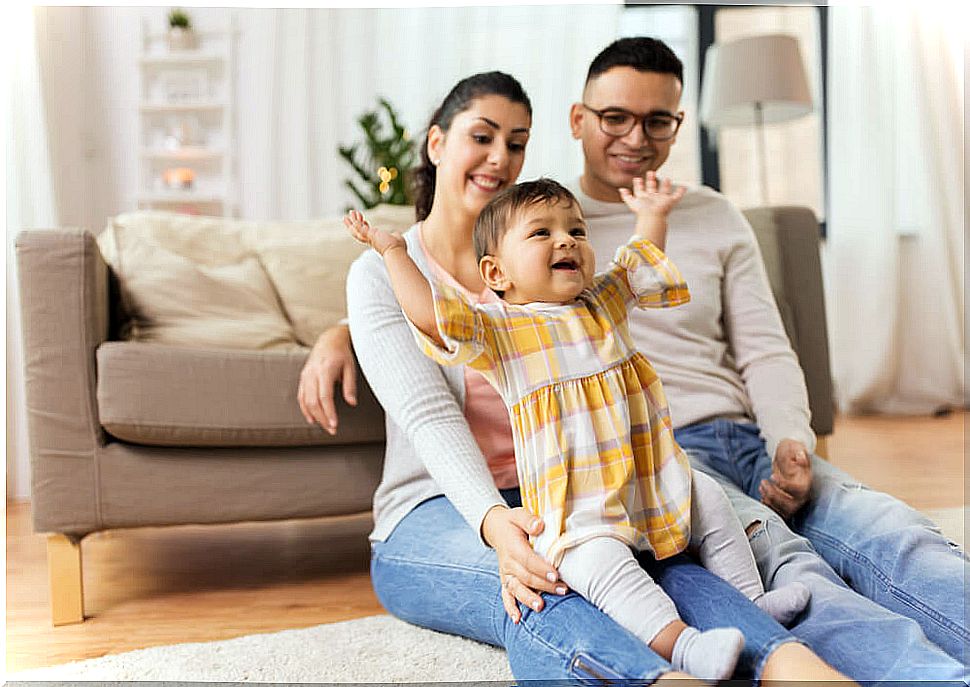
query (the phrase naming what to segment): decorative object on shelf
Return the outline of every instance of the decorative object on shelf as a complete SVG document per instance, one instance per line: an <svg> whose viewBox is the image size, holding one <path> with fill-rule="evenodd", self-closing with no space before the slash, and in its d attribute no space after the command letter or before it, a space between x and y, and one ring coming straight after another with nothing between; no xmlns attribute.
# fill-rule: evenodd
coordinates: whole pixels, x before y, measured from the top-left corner
<svg viewBox="0 0 970 687"><path fill-rule="evenodd" d="M165 71L160 75L165 99L169 103L174 104L197 103L201 102L209 96L208 81L208 75L206 69L183 69Z"/></svg>
<svg viewBox="0 0 970 687"><path fill-rule="evenodd" d="M195 174L191 168L183 167L171 168L163 170L162 179L165 187L174 190L187 190L192 188Z"/></svg>
<svg viewBox="0 0 970 687"><path fill-rule="evenodd" d="M168 122L167 133L164 140L164 149L171 151L177 150L186 147L202 145L201 126L198 117L190 115L176 118L170 118Z"/></svg>
<svg viewBox="0 0 970 687"><path fill-rule="evenodd" d="M380 108L363 113L357 120L365 136L365 140L349 146L338 146L338 153L357 173L359 180L347 179L345 184L359 200L365 209L373 208L379 204L404 205L411 204L409 184L410 172L417 159L414 141L409 138L407 130L399 123L396 111L386 99L379 98ZM391 131L386 131L382 113L386 118Z"/></svg>
<svg viewBox="0 0 970 687"><path fill-rule="evenodd" d="M169 26L168 35L168 41L169 49L173 51L186 50L192 50L196 49L198 44L197 37L192 27L190 16L184 10L177 8L173 8L168 15L168 22Z"/></svg>

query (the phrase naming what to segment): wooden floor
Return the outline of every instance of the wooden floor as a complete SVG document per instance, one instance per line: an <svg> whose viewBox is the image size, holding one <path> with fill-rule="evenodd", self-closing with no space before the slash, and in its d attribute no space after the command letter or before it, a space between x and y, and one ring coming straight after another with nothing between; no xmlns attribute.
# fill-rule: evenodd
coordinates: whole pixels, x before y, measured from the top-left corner
<svg viewBox="0 0 970 687"><path fill-rule="evenodd" d="M46 548L44 536L31 533L28 503L7 503L6 672L178 642L214 640L345 620L383 612L368 582L366 536L370 523L358 520L335 525L319 521L280 522L210 527L149 528L93 534L82 542L87 620L83 624L51 628L47 592ZM919 509L951 508L965 504L964 448L966 412L939 418L840 418L828 445L832 462L875 488L887 490Z"/></svg>

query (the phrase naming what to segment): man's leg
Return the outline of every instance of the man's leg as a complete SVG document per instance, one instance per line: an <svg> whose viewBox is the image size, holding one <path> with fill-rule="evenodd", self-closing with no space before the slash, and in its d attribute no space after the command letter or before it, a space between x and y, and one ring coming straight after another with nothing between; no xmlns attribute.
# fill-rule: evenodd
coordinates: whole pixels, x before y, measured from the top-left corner
<svg viewBox="0 0 970 687"><path fill-rule="evenodd" d="M743 525L749 530L751 547L767 588L772 589L798 581L809 587L812 595L807 609L789 630L836 668L857 680L893 680L897 681L938 680L967 682L970 677L965 667L926 638L920 626L912 619L893 612L850 589L818 554L808 540L792 532L774 511L744 494L736 487L725 480L722 484Z"/></svg>
<svg viewBox="0 0 970 687"><path fill-rule="evenodd" d="M811 541L815 548L851 587L885 607L916 620L928 637L955 658L967 665L970 634L968 627L967 583L970 578L970 563L956 544L946 539L933 522L901 501L881 492L870 490L824 460L813 458L813 480L812 499L792 518L792 527Z"/></svg>
<svg viewBox="0 0 970 687"><path fill-rule="evenodd" d="M768 589L798 579L812 590L812 599L806 612L792 631L836 667L857 679L965 679L967 669L927 640L920 626L911 619L890 611L850 590L808 540L793 533L776 513L740 491L737 486L747 487L755 493L765 467L770 475L770 464L755 427L724 421L715 421L678 430L675 437L687 452L695 468L704 470L722 483L744 527L750 531L752 548ZM963 589L962 574L958 586L943 587L954 591Z"/></svg>
<svg viewBox="0 0 970 687"><path fill-rule="evenodd" d="M881 605L918 622L928 638L966 666L970 641L967 598L970 564L960 548L942 536L938 528L924 516L892 496L865 488L849 475L813 455L813 488L810 502L797 513L790 523L792 529L807 538L822 557L852 588ZM699 468L730 481L757 501L759 482L771 475L771 463L756 425L718 420L681 429L674 434Z"/></svg>

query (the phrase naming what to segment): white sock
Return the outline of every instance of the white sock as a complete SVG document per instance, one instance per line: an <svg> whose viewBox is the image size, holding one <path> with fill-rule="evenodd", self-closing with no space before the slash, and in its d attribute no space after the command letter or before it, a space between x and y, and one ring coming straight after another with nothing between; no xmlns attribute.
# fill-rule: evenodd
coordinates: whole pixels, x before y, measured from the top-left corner
<svg viewBox="0 0 970 687"><path fill-rule="evenodd" d="M718 628L702 632L692 627L687 627L682 632L675 643L672 653L671 663L674 669L701 679L710 680L729 679L732 675L744 644L743 634L737 628Z"/></svg>
<svg viewBox="0 0 970 687"><path fill-rule="evenodd" d="M753 600L758 607L770 615L781 624L787 626L793 621L795 617L805 609L811 597L811 591L802 583L796 581L774 590L767 592Z"/></svg>

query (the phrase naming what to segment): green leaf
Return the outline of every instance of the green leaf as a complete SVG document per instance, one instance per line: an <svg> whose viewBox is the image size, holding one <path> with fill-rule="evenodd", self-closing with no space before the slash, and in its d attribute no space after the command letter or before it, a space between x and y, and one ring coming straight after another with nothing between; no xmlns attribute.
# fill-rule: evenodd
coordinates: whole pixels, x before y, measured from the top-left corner
<svg viewBox="0 0 970 687"><path fill-rule="evenodd" d="M416 142L405 137L406 131L399 120L396 112L389 101L380 97L376 109L363 112L356 119L364 138L349 146L338 145L338 153L359 178L345 180L345 184L368 209L379 203L406 204L410 202L407 180L418 158L415 151ZM381 167L398 169L398 176L390 182L388 191L385 195L380 192L380 180L376 171Z"/></svg>

